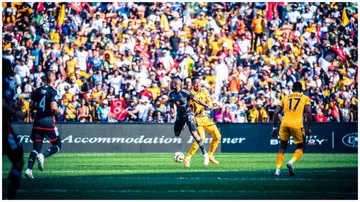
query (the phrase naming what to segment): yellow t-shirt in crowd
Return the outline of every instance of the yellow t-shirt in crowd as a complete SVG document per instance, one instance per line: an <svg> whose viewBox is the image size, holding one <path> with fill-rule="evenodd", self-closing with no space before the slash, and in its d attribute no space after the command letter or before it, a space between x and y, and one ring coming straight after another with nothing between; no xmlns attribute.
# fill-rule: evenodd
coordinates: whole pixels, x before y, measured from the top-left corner
<svg viewBox="0 0 360 202"><path fill-rule="evenodd" d="M210 76L210 75L206 77L205 80L210 86L211 88L215 88L216 80L216 76L214 75L215 76Z"/></svg>

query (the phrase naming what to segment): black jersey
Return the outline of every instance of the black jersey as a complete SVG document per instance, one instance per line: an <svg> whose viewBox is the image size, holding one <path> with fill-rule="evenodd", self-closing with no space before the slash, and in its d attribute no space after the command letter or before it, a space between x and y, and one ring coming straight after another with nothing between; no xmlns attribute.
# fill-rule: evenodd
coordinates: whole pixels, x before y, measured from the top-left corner
<svg viewBox="0 0 360 202"><path fill-rule="evenodd" d="M192 94L188 91L184 89L182 89L178 92L174 91L171 91L169 94L169 102L171 102L175 104L177 108L177 116L180 117L184 117L192 113L191 111L191 107L189 101L194 98L194 95Z"/></svg>
<svg viewBox="0 0 360 202"><path fill-rule="evenodd" d="M35 90L31 95L31 100L36 103L36 115L35 115L33 128L42 129L54 129L55 127L55 120L54 113L51 108L51 102L58 102L60 99L60 97L56 89L55 90L52 86L46 85Z"/></svg>

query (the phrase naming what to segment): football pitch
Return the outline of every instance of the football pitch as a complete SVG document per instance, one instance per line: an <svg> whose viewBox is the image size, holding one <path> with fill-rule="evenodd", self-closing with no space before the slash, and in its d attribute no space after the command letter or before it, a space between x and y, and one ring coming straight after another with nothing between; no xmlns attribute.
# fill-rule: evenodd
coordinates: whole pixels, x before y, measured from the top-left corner
<svg viewBox="0 0 360 202"><path fill-rule="evenodd" d="M282 170L282 176L278 177L274 176L275 153L228 153L216 154L216 159L221 162L218 166L210 163L206 168L203 164L202 155L196 154L192 159L190 168L185 168L182 163L174 162L172 153L149 153L139 154L121 153L117 154L103 153L88 153L84 154L76 153L60 153L45 160L45 172L38 171L36 162L33 173L36 179L22 179L21 188L18 194L18 199L358 199L358 180L358 154L304 154L303 158L295 164L296 177L289 177L285 164L291 158L292 154L286 154ZM3 156L3 195L7 188L7 175L11 165L7 158ZM25 154L26 167L29 154Z"/></svg>

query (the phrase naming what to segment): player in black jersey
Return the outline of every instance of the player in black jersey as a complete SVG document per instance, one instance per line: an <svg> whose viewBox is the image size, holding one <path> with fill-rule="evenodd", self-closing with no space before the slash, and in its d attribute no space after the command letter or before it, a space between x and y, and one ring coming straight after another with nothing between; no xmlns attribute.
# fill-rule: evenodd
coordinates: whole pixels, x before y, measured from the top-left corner
<svg viewBox="0 0 360 202"><path fill-rule="evenodd" d="M193 112L191 111L191 107L188 101L192 100L207 108L216 109L209 106L205 103L199 100L192 94L188 91L181 88L182 84L180 78L176 78L172 80L172 86L171 86L173 90L169 93L169 99L171 111L172 114L175 114L174 106L176 106L176 119L174 129L175 136L180 136L182 130L185 124L186 123L189 128L190 132L198 144L204 156L204 165L208 165L209 161L208 155L204 147L204 143L201 139L197 132L197 128Z"/></svg>
<svg viewBox="0 0 360 202"><path fill-rule="evenodd" d="M22 111L17 111L13 108L13 104L15 99L14 86L12 83L11 77L13 76L13 72L11 63L9 60L2 58L2 71L3 75L2 82L2 104L3 108L2 125L2 130L3 154L7 155L12 164L12 167L8 176L8 188L6 198L9 199L15 199L16 193L19 188L20 184L21 175L24 164L23 155L23 150L22 146L19 141L16 134L14 132L10 123L11 117L15 115L19 118L24 119L25 115Z"/></svg>
<svg viewBox="0 0 360 202"><path fill-rule="evenodd" d="M36 105L36 109L37 111L34 119L32 131L31 138L33 142L33 149L29 156L28 165L25 175L28 178L34 178L32 173L32 169L34 164L36 157L38 161L38 167L40 171L44 171L44 159L60 151L61 147L61 139L59 135L58 130L55 124L55 116L63 113L62 109L58 108L58 104L60 97L57 91L54 87L55 80L56 78L54 72L48 72L46 75L47 80L47 84L35 90L31 95L31 101L30 106ZM42 143L45 137L52 145L48 150L43 153L40 153L42 148Z"/></svg>

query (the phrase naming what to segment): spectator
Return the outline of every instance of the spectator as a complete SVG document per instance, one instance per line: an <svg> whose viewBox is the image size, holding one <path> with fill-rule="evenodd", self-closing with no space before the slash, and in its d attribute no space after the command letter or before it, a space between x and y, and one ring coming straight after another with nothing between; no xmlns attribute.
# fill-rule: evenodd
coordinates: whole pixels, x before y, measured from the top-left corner
<svg viewBox="0 0 360 202"><path fill-rule="evenodd" d="M268 114L263 106L263 102L260 100L259 99L256 103L256 107L255 105L250 112L249 116L250 120L251 123L258 122L268 122L269 120Z"/></svg>
<svg viewBox="0 0 360 202"><path fill-rule="evenodd" d="M234 116L233 112L230 111L230 107L228 106L226 106L224 111L223 114L223 123L232 123L236 122L234 120Z"/></svg>
<svg viewBox="0 0 360 202"><path fill-rule="evenodd" d="M357 121L358 17L356 12L357 4L351 2L323 3L319 2L281 3L272 4L259 2L253 3L195 3L189 2L181 4L175 3L130 3L118 4L106 3L86 5L79 13L70 7L72 3L50 3L45 5L43 13L39 12L36 3L4 3L3 30L3 55L13 63L15 75L13 81L17 95L28 93L44 84L45 71L53 71L57 76L56 87L67 109L73 102L73 97L78 100L84 99L94 104L89 105L89 113L94 121L98 121L98 104L102 105L103 100L120 99L125 101L125 108L138 108L138 114L128 116L128 121L147 121L151 109L155 107L161 110L165 122L174 122L174 117L168 114L169 105L164 97L169 91L169 83L174 76L187 80L197 76L201 81L202 87L207 88L214 101L222 105L228 104L236 122L243 122L243 114L251 120L251 115L257 114L253 122L270 121L277 102L286 95L292 92L292 84L299 80L303 85L305 94L311 98L313 111L322 110L328 121ZM221 111L210 112L217 122L222 122L223 118ZM260 111L253 106L258 99L264 103ZM147 105L136 103L143 97L147 99ZM65 16L58 15L64 4ZM349 108L353 118L347 116ZM77 104L76 111L82 107ZM26 102L30 102L29 98L24 98ZM259 114L264 116L259 119ZM34 111L30 109L32 116Z"/></svg>
<svg viewBox="0 0 360 202"><path fill-rule="evenodd" d="M79 106L79 104L76 99L76 96L72 96L71 102L68 103L66 107L65 116L67 122L73 122L77 120L77 110L76 110Z"/></svg>
<svg viewBox="0 0 360 202"><path fill-rule="evenodd" d="M326 118L321 110L318 110L317 115L316 113L315 118L316 122L328 122L327 118Z"/></svg>
<svg viewBox="0 0 360 202"><path fill-rule="evenodd" d="M256 14L256 18L253 19L252 24L252 28L254 31L254 39L252 51L256 49L253 47L257 47L257 43L259 39L260 41L262 37L263 37L265 29L265 22L263 18L262 17L262 10L258 10Z"/></svg>
<svg viewBox="0 0 360 202"><path fill-rule="evenodd" d="M97 119L101 122L107 122L108 120L109 113L110 111L110 107L108 105L108 101L106 100L105 99L102 103L102 105L98 107L97 112L97 117L98 115Z"/></svg>
<svg viewBox="0 0 360 202"><path fill-rule="evenodd" d="M85 99L81 99L81 105L77 110L77 117L78 121L83 122L92 122L92 118L89 114L89 108L86 104L86 100Z"/></svg>

